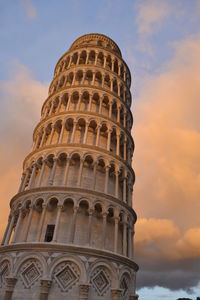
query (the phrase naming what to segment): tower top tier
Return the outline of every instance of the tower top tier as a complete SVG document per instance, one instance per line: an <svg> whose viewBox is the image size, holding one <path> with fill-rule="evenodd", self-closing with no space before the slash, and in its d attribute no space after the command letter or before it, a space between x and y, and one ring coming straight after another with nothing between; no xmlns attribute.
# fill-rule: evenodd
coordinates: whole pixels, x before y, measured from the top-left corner
<svg viewBox="0 0 200 300"><path fill-rule="evenodd" d="M70 48L70 50L74 50L80 48L90 46L99 46L111 50L117 54L121 57L122 57L121 51L120 50L118 46L112 39L107 36L103 34L93 33L89 34L86 34L80 37L74 41Z"/></svg>

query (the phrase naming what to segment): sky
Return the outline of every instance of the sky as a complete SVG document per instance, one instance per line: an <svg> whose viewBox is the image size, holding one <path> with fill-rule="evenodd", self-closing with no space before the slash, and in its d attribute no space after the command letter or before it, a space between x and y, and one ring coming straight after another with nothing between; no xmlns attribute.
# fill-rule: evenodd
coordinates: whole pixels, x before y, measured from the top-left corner
<svg viewBox="0 0 200 300"><path fill-rule="evenodd" d="M194 299L200 295L200 126L199 118L200 110L200 0L95 0L91 1L87 0L42 0L0 0L0 125L0 239L7 223L11 196L17 193L21 177L23 160L31 148L33 130L39 120L41 107L47 96L48 87L52 79L55 65L61 55L67 51L73 41L80 36L87 33L96 32L105 34L112 38L119 46L132 74L132 109L134 124L132 132L136 146L132 164L136 174L136 182L134 187L133 204L138 216L135 232L135 259L140 268L137 278L137 291L141 300L172 299L183 297Z"/></svg>

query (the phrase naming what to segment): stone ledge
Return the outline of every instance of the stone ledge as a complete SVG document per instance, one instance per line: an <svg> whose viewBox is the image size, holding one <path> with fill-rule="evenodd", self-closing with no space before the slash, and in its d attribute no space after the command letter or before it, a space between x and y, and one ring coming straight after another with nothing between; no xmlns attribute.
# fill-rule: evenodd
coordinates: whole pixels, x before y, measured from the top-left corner
<svg viewBox="0 0 200 300"><path fill-rule="evenodd" d="M63 244L41 243L18 243L20 244L16 244L5 246L1 246L0 249L0 254L4 254L8 252L25 251L40 252L44 251L56 253L57 252L66 252L72 254L95 256L96 257L106 259L110 259L114 262L123 264L128 266L132 268L137 272L139 268L137 264L132 260L128 258L118 254L113 253L113 252L101 250L93 248L89 248L87 247Z"/></svg>

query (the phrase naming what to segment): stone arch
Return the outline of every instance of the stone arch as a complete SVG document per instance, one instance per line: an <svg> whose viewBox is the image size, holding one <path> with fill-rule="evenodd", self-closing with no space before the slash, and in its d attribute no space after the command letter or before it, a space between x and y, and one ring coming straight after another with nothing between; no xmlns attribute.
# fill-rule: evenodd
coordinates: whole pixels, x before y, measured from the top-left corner
<svg viewBox="0 0 200 300"><path fill-rule="evenodd" d="M11 273L12 273L13 267L13 260L11 256L7 255L5 255L2 259L1 257L0 264L0 289L1 289L6 285L6 281L5 280L7 276Z"/></svg>
<svg viewBox="0 0 200 300"><path fill-rule="evenodd" d="M119 280L119 287L122 291L122 300L129 300L129 298L131 290L131 281L130 270L126 267L125 267L120 271Z"/></svg>
<svg viewBox="0 0 200 300"><path fill-rule="evenodd" d="M108 262L109 261L101 260L97 259L94 263L92 263L88 271L88 282L90 282L91 286L90 290L93 297L97 295L103 299L105 299L103 300L111 299L111 288L117 288L118 284L118 278L116 270L112 263Z"/></svg>
<svg viewBox="0 0 200 300"><path fill-rule="evenodd" d="M25 253L18 259L15 265L15 269L13 273L13 274L15 277L18 273L21 267L25 262L30 260L33 259L38 260L42 267L43 275L44 276L48 275L48 271L47 273L48 268L47 263L43 255L38 253L34 253L28 254L30 253Z"/></svg>

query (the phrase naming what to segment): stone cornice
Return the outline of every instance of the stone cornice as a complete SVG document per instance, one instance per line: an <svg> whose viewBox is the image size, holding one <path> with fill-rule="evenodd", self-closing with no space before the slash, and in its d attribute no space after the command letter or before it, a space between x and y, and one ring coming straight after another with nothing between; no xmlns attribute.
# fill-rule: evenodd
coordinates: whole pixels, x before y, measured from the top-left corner
<svg viewBox="0 0 200 300"><path fill-rule="evenodd" d="M18 243L20 244L15 244L7 246L1 246L0 249L0 254L5 254L11 251L21 251L19 252L27 251L38 252L40 253L45 251L46 252L51 253L62 252L66 252L72 254L84 255L93 256L104 259L109 259L119 264L123 264L134 269L137 272L139 268L137 264L132 260L128 258L118 254L108 251L96 249L80 246L62 244L42 243Z"/></svg>
<svg viewBox="0 0 200 300"><path fill-rule="evenodd" d="M122 56L121 53L119 46L116 43L116 42L109 37L103 34L95 33L88 33L90 34L86 34L82 36L81 36L74 41L71 46L70 49L71 50L75 48L77 47L75 46L79 46L81 41L85 41L93 39L97 40L101 40L105 41L109 43L116 48L116 49L119 53L121 57Z"/></svg>

